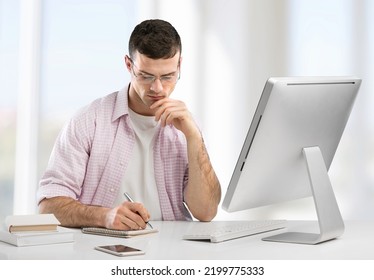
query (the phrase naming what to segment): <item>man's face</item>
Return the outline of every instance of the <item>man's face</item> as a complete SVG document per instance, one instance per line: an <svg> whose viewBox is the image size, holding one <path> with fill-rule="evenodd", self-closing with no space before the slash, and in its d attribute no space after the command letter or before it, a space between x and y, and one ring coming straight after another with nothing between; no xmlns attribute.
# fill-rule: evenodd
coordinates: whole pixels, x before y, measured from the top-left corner
<svg viewBox="0 0 374 280"><path fill-rule="evenodd" d="M127 68L131 75L131 84L129 92L129 107L134 111L140 114L147 115L154 115L154 110L148 108L156 101L170 96L176 85L179 76L180 62L180 53L177 53L174 57L167 59L151 59L137 52L136 52L132 58L126 57L125 59Z"/></svg>

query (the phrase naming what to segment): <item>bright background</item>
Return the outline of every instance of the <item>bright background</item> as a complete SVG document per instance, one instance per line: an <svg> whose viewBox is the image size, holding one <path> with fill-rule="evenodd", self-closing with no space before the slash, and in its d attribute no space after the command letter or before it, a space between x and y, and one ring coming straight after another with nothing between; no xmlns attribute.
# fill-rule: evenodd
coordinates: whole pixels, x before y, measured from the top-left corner
<svg viewBox="0 0 374 280"><path fill-rule="evenodd" d="M340 208L344 219L374 219L374 125L373 101L374 83L374 1L366 0L145 0L138 1L126 0L0 0L0 220L12 213L19 214L36 212L35 193L40 178L45 168L55 139L62 126L77 109L98 98L126 86L129 78L122 59L127 52L128 38L135 25L144 19L161 18L170 21L182 36L183 54L182 77L173 96L185 101L201 126L212 162L222 185L224 195L258 100L265 82L271 76L338 75L354 75L363 79L358 98L329 173ZM292 219L309 219L315 216L312 199L308 198L288 203L230 214L220 209L216 219L266 217Z"/></svg>

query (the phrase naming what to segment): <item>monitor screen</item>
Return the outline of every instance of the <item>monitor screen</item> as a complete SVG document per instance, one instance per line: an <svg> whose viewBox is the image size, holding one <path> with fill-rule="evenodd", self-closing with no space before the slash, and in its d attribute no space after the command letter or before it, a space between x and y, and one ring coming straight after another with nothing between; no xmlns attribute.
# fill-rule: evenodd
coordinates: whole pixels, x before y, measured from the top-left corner
<svg viewBox="0 0 374 280"><path fill-rule="evenodd" d="M322 202L333 208L335 198L330 187L330 183L327 172L331 164L351 111L361 83L360 79L353 77L283 77L281 78L270 78L266 83L258 104L227 190L222 206L228 212L239 211L315 195L314 199L317 204L316 196L330 197L327 202ZM330 219L340 219L339 209L335 209L336 217L330 218L326 223L335 222ZM322 211L331 211L331 209L325 209L317 212L320 224L325 220L320 217ZM321 187L321 179L327 187ZM326 194L326 188L330 194Z"/></svg>

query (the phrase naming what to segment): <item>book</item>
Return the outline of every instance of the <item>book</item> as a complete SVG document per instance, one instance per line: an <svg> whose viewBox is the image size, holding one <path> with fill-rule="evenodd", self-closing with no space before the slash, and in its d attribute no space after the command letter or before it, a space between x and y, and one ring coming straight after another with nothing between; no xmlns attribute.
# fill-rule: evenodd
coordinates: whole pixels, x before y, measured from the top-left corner
<svg viewBox="0 0 374 280"><path fill-rule="evenodd" d="M42 245L62 243L74 242L74 231L70 229L58 226L56 231L33 232L27 231L29 232L10 232L6 230L0 230L0 241L11 244L18 247L29 246Z"/></svg>
<svg viewBox="0 0 374 280"><path fill-rule="evenodd" d="M142 235L159 232L157 231L159 230L148 228L140 230L118 230L110 229L95 227L83 227L81 230L83 233L101 235L115 237L122 237L126 238Z"/></svg>
<svg viewBox="0 0 374 280"><path fill-rule="evenodd" d="M17 215L7 216L5 220L5 225L6 229L10 232L14 232L37 231L57 231L57 226L61 224L53 214L36 214L34 215Z"/></svg>

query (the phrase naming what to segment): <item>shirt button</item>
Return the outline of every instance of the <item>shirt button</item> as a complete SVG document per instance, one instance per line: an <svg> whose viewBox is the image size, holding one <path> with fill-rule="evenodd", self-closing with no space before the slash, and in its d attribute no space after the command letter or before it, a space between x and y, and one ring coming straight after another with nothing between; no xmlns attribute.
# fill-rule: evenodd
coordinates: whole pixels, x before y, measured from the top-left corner
<svg viewBox="0 0 374 280"><path fill-rule="evenodd" d="M112 188L111 187L110 192L114 192L115 190L116 189Z"/></svg>

